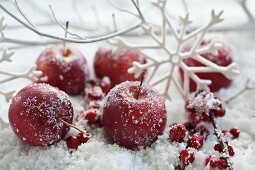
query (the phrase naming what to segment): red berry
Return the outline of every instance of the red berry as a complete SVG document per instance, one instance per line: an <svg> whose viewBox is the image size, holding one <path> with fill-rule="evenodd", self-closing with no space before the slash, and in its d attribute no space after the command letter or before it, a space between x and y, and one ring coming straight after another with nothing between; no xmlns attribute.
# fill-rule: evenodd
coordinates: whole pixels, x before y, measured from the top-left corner
<svg viewBox="0 0 255 170"><path fill-rule="evenodd" d="M187 130L186 129L185 125L184 124L176 123L170 126L169 137L171 141L182 141L186 135Z"/></svg>
<svg viewBox="0 0 255 170"><path fill-rule="evenodd" d="M233 55L231 50L226 44L222 44L224 45L218 49L218 55L214 55L210 53L201 54L202 57L220 66L227 66L231 64L232 62ZM231 83L231 82L232 81L225 77L222 73L213 72L211 73L196 73L197 76L202 79L211 80L212 84L208 87L213 91L218 91L219 89L228 87ZM184 61L187 66L194 67L200 67L205 65L192 58L188 58L184 60ZM194 81L190 79L190 91L195 91L196 89L196 85ZM192 47L193 46L193 42L191 43L186 45L183 49L184 53L185 52L189 51ZM207 45L212 41L210 40L205 40L201 43L200 47L203 47ZM182 81L183 81L184 74L182 69L180 69L180 73Z"/></svg>
<svg viewBox="0 0 255 170"><path fill-rule="evenodd" d="M218 142L216 145L215 143L214 149L219 152L222 153L223 151L223 150L220 144ZM228 149L229 153L230 156L234 156L235 153L233 147L230 145L228 145Z"/></svg>
<svg viewBox="0 0 255 170"><path fill-rule="evenodd" d="M79 133L77 138L79 139L80 143L85 143L90 139L91 135L90 133Z"/></svg>
<svg viewBox="0 0 255 170"><path fill-rule="evenodd" d="M80 139L79 141L78 137L74 136L69 136L66 140L67 147L70 149L77 149L81 144Z"/></svg>
<svg viewBox="0 0 255 170"><path fill-rule="evenodd" d="M214 145L214 150L215 150L221 153L222 152L222 148L220 144L218 143Z"/></svg>
<svg viewBox="0 0 255 170"><path fill-rule="evenodd" d="M195 161L195 156L193 152L189 149L184 149L180 152L179 159L183 164L187 165L193 163L194 159Z"/></svg>
<svg viewBox="0 0 255 170"><path fill-rule="evenodd" d="M113 139L116 143L127 148L145 147L150 145L157 140L158 136L162 134L166 124L166 109L164 101L162 97L158 92L147 85L143 85L140 92L139 99L135 98L140 82L132 82L126 81L114 87L107 95L103 110L103 121L104 127L106 131Z"/></svg>
<svg viewBox="0 0 255 170"><path fill-rule="evenodd" d="M99 124L101 121L101 114L99 110L97 109L88 109L90 110L86 110L86 113L85 118L88 122L90 124Z"/></svg>
<svg viewBox="0 0 255 170"><path fill-rule="evenodd" d="M225 114L225 110L222 105L223 104L219 104L219 107L218 105L217 109L214 110L214 115L217 117L223 117Z"/></svg>
<svg viewBox="0 0 255 170"><path fill-rule="evenodd" d="M38 67L35 69L42 71L43 74L39 77L38 83L46 83L59 88L67 93L72 95L76 95L80 94L83 90L85 86L85 82L88 76L88 69L87 62L85 58L81 53L81 52L72 47L65 47L65 50L63 45L57 45L53 47L45 50L39 57L36 63ZM67 50L67 53L63 52Z"/></svg>
<svg viewBox="0 0 255 170"><path fill-rule="evenodd" d="M86 88L85 92L86 94L86 98L89 100L98 100L102 99L102 98L104 95L102 91L101 87L98 86L94 86L90 88Z"/></svg>
<svg viewBox="0 0 255 170"><path fill-rule="evenodd" d="M228 145L229 154L230 156L234 156L235 153L233 147L230 145Z"/></svg>
<svg viewBox="0 0 255 170"><path fill-rule="evenodd" d="M118 84L122 82L127 80L132 81L137 80L140 78L135 78L133 74L130 74L126 71L131 67L132 67L134 61L138 62L143 64L146 63L146 59L140 55L132 51L128 50L115 51L115 52L109 47L105 47L107 48L101 48L97 51L94 62L94 67L97 77L101 78L105 76L109 77L111 81L111 87L113 87Z"/></svg>
<svg viewBox="0 0 255 170"><path fill-rule="evenodd" d="M192 135L189 139L189 142L190 146L196 149L200 149L203 145L204 139L204 137L198 134L196 134Z"/></svg>
<svg viewBox="0 0 255 170"><path fill-rule="evenodd" d="M235 139L239 137L240 133L241 132L237 129L235 128L231 128L233 129L229 129L231 130L229 131L232 136L232 139Z"/></svg>
<svg viewBox="0 0 255 170"><path fill-rule="evenodd" d="M226 170L228 167L228 165L226 161L222 159L216 158L211 158L210 161L210 167L213 168L218 168L220 170Z"/></svg>
<svg viewBox="0 0 255 170"><path fill-rule="evenodd" d="M32 145L49 145L60 140L64 138L66 134L69 130L69 126L67 126L59 119L61 119L71 124L73 117L73 108L70 100L67 94L60 90L47 84L39 84L35 83L26 87L19 91L13 99L9 108L9 121L12 128L18 137L25 142Z"/></svg>

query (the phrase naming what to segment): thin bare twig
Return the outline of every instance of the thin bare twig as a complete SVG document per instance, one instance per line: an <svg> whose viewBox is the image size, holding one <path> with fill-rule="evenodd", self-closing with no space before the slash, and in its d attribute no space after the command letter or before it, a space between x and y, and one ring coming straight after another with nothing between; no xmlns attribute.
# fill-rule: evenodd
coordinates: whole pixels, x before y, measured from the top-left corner
<svg viewBox="0 0 255 170"><path fill-rule="evenodd" d="M145 22L143 18L142 14L139 8L136 3L132 0L133 3L138 11L139 15L140 15L141 21L137 24L133 26L123 30L105 35L100 36L96 37L80 39L72 38L65 38L42 32L36 29L32 26L26 23L17 17L11 12L6 9L2 4L0 4L0 8L10 16L16 20L30 30L39 35L42 36L58 40L70 42L77 43L91 43L95 42L109 39L119 35L124 34L138 28Z"/></svg>
<svg viewBox="0 0 255 170"><path fill-rule="evenodd" d="M15 3L16 7L21 15L22 15L29 24L36 29L37 29L36 26L35 27L29 19L28 19L20 8L18 4L18 2L19 1L15 0Z"/></svg>
<svg viewBox="0 0 255 170"><path fill-rule="evenodd" d="M73 33L72 33L69 31L63 26L61 24L57 19L53 10L50 4L49 7L53 16L53 17L56 22L66 33L67 34L69 34L76 37L80 39L83 39L83 37L77 34ZM66 36L65 37L66 39Z"/></svg>

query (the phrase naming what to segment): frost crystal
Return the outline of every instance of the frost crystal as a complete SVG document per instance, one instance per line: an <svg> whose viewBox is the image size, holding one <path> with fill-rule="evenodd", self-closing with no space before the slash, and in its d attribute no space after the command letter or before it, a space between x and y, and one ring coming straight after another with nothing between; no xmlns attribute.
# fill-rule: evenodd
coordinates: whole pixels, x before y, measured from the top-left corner
<svg viewBox="0 0 255 170"><path fill-rule="evenodd" d="M151 73L147 77L147 82L153 86L159 85L160 84L164 86L161 90L162 95L167 99L170 99L170 87L175 86L181 95L186 99L189 95L190 88L189 90L190 78L197 84L197 91L202 89L209 90L208 86L212 83L210 80L202 79L197 76L196 73L203 72L217 72L221 73L228 78L231 79L238 73L236 62L225 67L217 65L202 57L201 54L208 53L217 54L217 49L223 45L219 43L212 42L203 47L199 47L206 34L211 27L223 21L221 17L223 11L216 13L213 9L211 12L211 19L207 24L191 32L187 33L187 29L191 22L189 18L189 13L187 13L185 17L180 17L181 25L181 29L177 30L175 29L170 20L165 9L166 4L166 0L155 0L151 2L155 7L159 9L162 16L162 24L160 34L156 34L154 27L146 23L141 26L143 33L151 38L154 43L154 45L132 44L120 37L110 40L110 44L115 45L117 49L128 48L146 57L150 61L144 65L137 62L134 62L132 67L128 70L129 73L133 73L138 77L144 69L151 69ZM190 67L185 64L183 59L190 57L205 65L200 67ZM168 32L172 34L177 44L176 49L170 49L167 44ZM164 51L165 54L162 58L158 57L156 58L146 53L146 50L153 50ZM195 42L192 48L188 51L182 51L182 46L191 39L195 39ZM167 64L171 66L167 66L169 71L165 71L165 74L160 77L155 77L156 74L162 66ZM178 67L184 70L184 79L182 84L175 73Z"/></svg>

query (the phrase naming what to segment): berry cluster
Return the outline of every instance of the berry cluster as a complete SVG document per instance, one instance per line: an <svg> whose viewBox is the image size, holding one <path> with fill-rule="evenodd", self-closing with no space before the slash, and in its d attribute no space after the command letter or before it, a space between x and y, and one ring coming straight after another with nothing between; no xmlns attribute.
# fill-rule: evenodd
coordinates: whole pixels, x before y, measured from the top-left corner
<svg viewBox="0 0 255 170"><path fill-rule="evenodd" d="M81 111L78 115L77 119L85 119L89 125L94 125L101 126L102 124L102 111L101 113L102 105L102 101L106 94L110 91L111 85L110 81L108 77L104 77L101 79L92 79L86 82L85 88L84 91L84 97L86 104L86 110Z"/></svg>
<svg viewBox="0 0 255 170"><path fill-rule="evenodd" d="M91 137L91 134L86 132L81 132L76 136L72 135L72 136L67 137L66 142L68 148L71 149L77 149L82 143L86 143Z"/></svg>
<svg viewBox="0 0 255 170"><path fill-rule="evenodd" d="M183 124L179 123L175 123L170 126L169 137L171 142L186 142L186 148L180 151L179 159L181 163L175 167L179 169L184 169L188 165L192 163L195 159L195 155L194 151L200 149L203 145L207 138L210 133L207 127L208 127L212 124L214 128L214 133L217 138L217 142L214 147L214 150L219 152L219 155L210 155L205 159L205 164L211 168L226 169L232 169L232 164L228 159L235 154L233 148L225 139L223 134L231 134L231 138L234 139L238 138L240 133L238 129L233 128L228 131L221 132L221 131L215 121L216 118L221 117L225 115L225 110L220 99L216 98L213 93L210 93L205 91L201 91L196 94L194 98L186 101L185 108L187 112L188 116L188 122Z"/></svg>
<svg viewBox="0 0 255 170"><path fill-rule="evenodd" d="M180 124L182 123L175 123L170 126L169 137L170 141L173 142L185 142L186 144L186 148L182 150L181 151L179 157L181 164L177 166L181 169L182 169L187 165L193 163L194 159L195 161L195 156L194 151L195 149L199 150L198 149L202 148L203 145L205 140L209 134L209 131L205 126L201 125L197 127L192 126L190 123Z"/></svg>

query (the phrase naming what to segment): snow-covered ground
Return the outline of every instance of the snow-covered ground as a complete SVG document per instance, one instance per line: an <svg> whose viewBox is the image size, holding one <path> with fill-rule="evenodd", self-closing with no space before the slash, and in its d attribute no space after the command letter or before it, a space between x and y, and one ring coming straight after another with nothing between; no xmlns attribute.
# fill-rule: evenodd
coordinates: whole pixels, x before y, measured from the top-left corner
<svg viewBox="0 0 255 170"><path fill-rule="evenodd" d="M117 170L142 170L146 169L151 170L155 169L164 170L174 169L173 165L178 159L179 151L186 146L182 144L176 143L170 144L168 139L168 128L166 128L164 135L150 147L146 149L138 151L131 151L120 147L114 144L109 144L105 138L103 129L98 129L93 131L93 138L87 143L80 146L77 151L71 152L68 150L64 141L48 147L32 147L21 142L10 129L0 130L0 169L14 169L12 170L21 169L72 169ZM234 146L236 155L230 160L234 163L235 170L253 170L255 165L255 128L253 128L255 121L255 90L253 91L248 91L227 105L227 115L219 120L220 127L223 129L228 129L233 127L238 128L241 132L240 137L235 140L229 140L229 143ZM211 37L219 37L231 45L235 55L235 61L239 64L240 76L235 79L230 88L222 90L218 94L223 100L227 99L233 95L244 86L245 81L248 77L255 82L255 31L248 32L237 32L210 34ZM33 64L40 53L46 47L35 47L17 50L13 58L14 62L0 65L0 69L9 70L15 72L20 72L26 70ZM204 164L205 157L209 152L213 152L213 146L216 142L215 135L210 135L202 149L195 152L196 159L194 163L186 168L189 169L205 169ZM185 122L185 115L181 98L177 98L172 102L167 102L168 114L168 124L175 122ZM104 43L93 43L95 44L76 45L84 54L88 61L91 71L94 54L97 48ZM222 8L228 8L226 12L227 23L233 23L233 19L237 16L240 21L235 23L241 23L244 17L233 12L239 7L233 4L232 8L226 5ZM16 81L0 85L0 88L4 90L16 89L20 89L30 82L21 80ZM0 101L0 116L7 121L8 105L1 96ZM25 37L30 38L30 34L27 33L23 34L23 30L10 30L7 35L15 36L21 38ZM83 102L78 98L72 98L74 108L76 113L83 109ZM192 8L194 8L199 1L195 0ZM199 15L194 11L194 18ZM222 9L220 3L217 8ZM233 2L229 1L230 5ZM51 28L44 28L50 30ZM207 6L208 10L211 9Z"/></svg>

